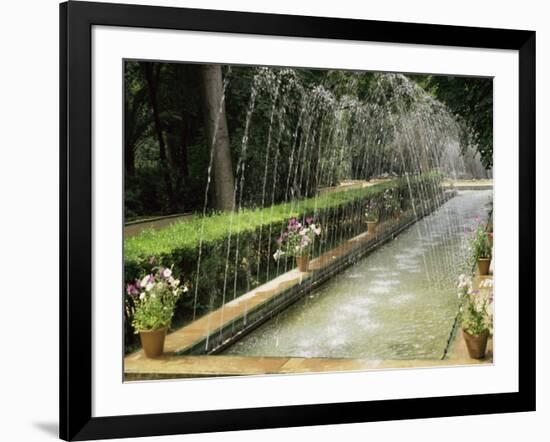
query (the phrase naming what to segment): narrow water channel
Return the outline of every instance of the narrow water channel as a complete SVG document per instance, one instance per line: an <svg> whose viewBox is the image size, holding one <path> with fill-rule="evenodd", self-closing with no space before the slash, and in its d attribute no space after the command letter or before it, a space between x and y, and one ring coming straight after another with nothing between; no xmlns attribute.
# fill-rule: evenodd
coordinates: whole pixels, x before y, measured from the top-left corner
<svg viewBox="0 0 550 442"><path fill-rule="evenodd" d="M457 276L466 269L468 246L465 231L475 225L477 216L486 217L492 197L492 190L464 191L390 242L336 276L313 293L306 296L225 350L224 354L236 355L387 359L408 359L441 358L457 311L457 302L455 284Z"/></svg>

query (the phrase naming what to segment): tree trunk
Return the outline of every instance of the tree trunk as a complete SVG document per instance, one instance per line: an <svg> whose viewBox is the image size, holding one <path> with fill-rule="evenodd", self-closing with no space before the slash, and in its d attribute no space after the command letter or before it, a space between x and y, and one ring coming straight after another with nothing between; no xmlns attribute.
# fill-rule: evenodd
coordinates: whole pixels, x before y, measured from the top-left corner
<svg viewBox="0 0 550 442"><path fill-rule="evenodd" d="M158 105L157 96L158 74L160 71L158 69L156 77L153 70L154 64L152 63L145 62L140 64L144 72L148 87L149 98L153 113L155 129L159 146L159 158L166 189L171 210L175 209L174 195L172 185L166 154L166 147L163 135L159 112Z"/></svg>
<svg viewBox="0 0 550 442"><path fill-rule="evenodd" d="M184 114L183 122L181 128L181 142L180 146L181 150L180 152L181 162L181 170L184 181L188 181L187 180L189 176L188 159L188 155L187 148L189 140L189 135L188 124L187 122L189 117Z"/></svg>
<svg viewBox="0 0 550 442"><path fill-rule="evenodd" d="M212 150L213 162L214 206L217 210L226 211L231 211L235 209L234 192L234 178L225 108L221 67L217 65L203 65L200 70L203 101L203 108L207 138L209 146Z"/></svg>
<svg viewBox="0 0 550 442"><path fill-rule="evenodd" d="M175 127L173 131L166 134L166 138L169 155L171 162L175 167L172 170L175 176L174 192L181 195L182 190L181 187L186 185L189 177L187 148L188 140L187 115L183 114L183 122L181 123L181 127Z"/></svg>

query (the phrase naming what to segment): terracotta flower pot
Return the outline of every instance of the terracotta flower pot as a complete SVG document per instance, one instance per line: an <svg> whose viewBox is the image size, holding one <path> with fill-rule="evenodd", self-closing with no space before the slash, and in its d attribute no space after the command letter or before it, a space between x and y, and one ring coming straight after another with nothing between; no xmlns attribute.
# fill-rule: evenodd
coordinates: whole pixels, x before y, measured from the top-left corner
<svg viewBox="0 0 550 442"><path fill-rule="evenodd" d="M472 359L480 359L484 358L486 352L487 342L489 335L489 331L485 330L482 334L475 336L468 333L464 330L462 330L463 335L469 355Z"/></svg>
<svg viewBox="0 0 550 442"><path fill-rule="evenodd" d="M142 346L144 352L147 358L154 358L160 356L163 352L165 339L168 327L165 327L153 330L143 331L139 333Z"/></svg>
<svg viewBox="0 0 550 442"><path fill-rule="evenodd" d="M296 260L297 266L301 273L302 272L308 272L309 262L309 257L308 255L305 255L301 256L296 256Z"/></svg>
<svg viewBox="0 0 550 442"><path fill-rule="evenodd" d="M373 234L375 234L377 229L378 221L367 221L368 231L368 233Z"/></svg>
<svg viewBox="0 0 550 442"><path fill-rule="evenodd" d="M480 258L477 260L477 264L479 275L488 275L490 266L491 260L490 258Z"/></svg>

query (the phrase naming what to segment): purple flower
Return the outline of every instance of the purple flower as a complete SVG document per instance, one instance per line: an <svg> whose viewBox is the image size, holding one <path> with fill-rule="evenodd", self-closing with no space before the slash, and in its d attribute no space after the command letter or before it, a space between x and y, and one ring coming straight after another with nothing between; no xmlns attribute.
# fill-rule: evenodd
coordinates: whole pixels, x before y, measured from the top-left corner
<svg viewBox="0 0 550 442"><path fill-rule="evenodd" d="M314 220L313 217L309 216L311 217L307 217L305 221L307 225L308 225L312 224Z"/></svg>
<svg viewBox="0 0 550 442"><path fill-rule="evenodd" d="M136 285L132 283L130 283L129 285L128 283L126 290L128 295L133 296L137 296L139 293L139 291Z"/></svg>

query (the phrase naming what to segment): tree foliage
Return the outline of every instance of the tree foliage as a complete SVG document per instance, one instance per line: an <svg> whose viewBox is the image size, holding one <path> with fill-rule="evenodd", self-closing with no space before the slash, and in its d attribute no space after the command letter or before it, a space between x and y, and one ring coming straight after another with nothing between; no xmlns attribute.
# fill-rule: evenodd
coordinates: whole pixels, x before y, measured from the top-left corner
<svg viewBox="0 0 550 442"><path fill-rule="evenodd" d="M461 77L411 76L331 70L221 66L222 73L227 155L222 158L213 149L213 129L205 118L205 110L217 108L207 101L214 88L220 88L219 80L206 88L201 64L165 63L128 61L125 65L124 157L125 161L125 211L127 219L155 215L225 209L219 202L221 192L227 193L222 199L234 201L236 209L262 207L315 195L320 187L333 186L346 179L368 179L381 175L398 175L424 172L440 164L442 150L449 140L421 134L432 132L447 123L434 114L420 116L432 126L422 129L417 116L428 108L438 113L438 99L460 120L462 147L476 146L486 167L492 166L492 80ZM232 174L232 178L225 172L224 185L216 187L216 170L221 171L220 160ZM421 146L417 153L407 144ZM367 124L371 128L367 135L363 129ZM436 97L429 104L425 97ZM448 112L442 105L441 114Z"/></svg>
<svg viewBox="0 0 550 442"><path fill-rule="evenodd" d="M436 96L439 100L446 104L462 123L461 139L463 148L473 145L479 153L483 164L487 169L492 168L493 162L493 79L485 78L444 76L424 76L421 80L421 85Z"/></svg>

